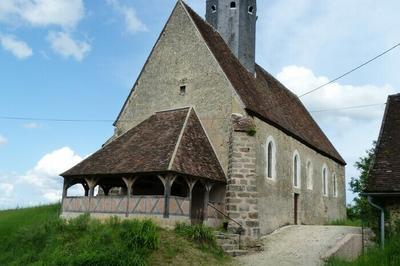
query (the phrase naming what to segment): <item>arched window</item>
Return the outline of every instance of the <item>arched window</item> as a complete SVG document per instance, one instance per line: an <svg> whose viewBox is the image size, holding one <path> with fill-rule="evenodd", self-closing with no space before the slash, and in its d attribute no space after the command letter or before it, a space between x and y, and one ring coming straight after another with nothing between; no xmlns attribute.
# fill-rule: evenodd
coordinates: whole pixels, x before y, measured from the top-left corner
<svg viewBox="0 0 400 266"><path fill-rule="evenodd" d="M301 163L299 153L296 151L295 150L293 157L293 186L297 188L300 188L301 184Z"/></svg>
<svg viewBox="0 0 400 266"><path fill-rule="evenodd" d="M266 144L266 175L268 179L275 179L276 177L276 146L273 138L271 136L269 137L268 138Z"/></svg>
<svg viewBox="0 0 400 266"><path fill-rule="evenodd" d="M233 0L230 4L230 8L234 9L235 7L236 9L236 2L234 1Z"/></svg>
<svg viewBox="0 0 400 266"><path fill-rule="evenodd" d="M212 13L214 13L218 10L217 9L216 5L212 5L211 7Z"/></svg>
<svg viewBox="0 0 400 266"><path fill-rule="evenodd" d="M310 159L307 163L306 169L307 179L307 188L311 190L313 189L313 167L311 162Z"/></svg>
<svg viewBox="0 0 400 266"><path fill-rule="evenodd" d="M324 196L328 196L328 171L326 166L324 164L322 171L322 178L323 194Z"/></svg>
<svg viewBox="0 0 400 266"><path fill-rule="evenodd" d="M335 172L333 175L333 193L334 197L337 197L338 196L337 183L337 177Z"/></svg>

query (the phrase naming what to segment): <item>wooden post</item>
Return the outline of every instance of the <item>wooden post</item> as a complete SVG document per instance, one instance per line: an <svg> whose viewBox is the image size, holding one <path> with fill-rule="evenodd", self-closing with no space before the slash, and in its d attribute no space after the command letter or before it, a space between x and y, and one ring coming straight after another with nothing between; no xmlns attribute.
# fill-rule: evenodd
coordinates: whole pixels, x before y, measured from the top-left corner
<svg viewBox="0 0 400 266"><path fill-rule="evenodd" d="M164 180L164 218L169 218L170 197L171 193L171 188L176 176L170 175L168 175L163 179L160 180Z"/></svg>
<svg viewBox="0 0 400 266"><path fill-rule="evenodd" d="M89 191L88 195L89 197L89 201L88 212L90 215L91 209L91 199L94 195L94 189L97 183L97 178L85 178L86 181L88 185ZM85 192L85 197L86 195L86 190Z"/></svg>
<svg viewBox="0 0 400 266"><path fill-rule="evenodd" d="M211 190L214 184L207 182L203 185L205 185L205 190L204 205L203 222L206 222L208 219L208 211L209 195Z"/></svg>
<svg viewBox="0 0 400 266"><path fill-rule="evenodd" d="M64 178L63 183L63 190L62 194L61 207L61 213L63 213L64 209L64 201L67 196L68 184L69 182L65 179L67 178Z"/></svg>
<svg viewBox="0 0 400 266"><path fill-rule="evenodd" d="M192 220L192 195L193 189L197 181L197 180L190 179L186 179L186 181L189 187L189 218L191 222Z"/></svg>
<svg viewBox="0 0 400 266"><path fill-rule="evenodd" d="M122 177L124 178L122 178L127 187L127 197L126 212L125 216L128 217L129 217L129 203L132 192L132 187L134 183L137 179L137 177L133 178L132 177L128 178Z"/></svg>

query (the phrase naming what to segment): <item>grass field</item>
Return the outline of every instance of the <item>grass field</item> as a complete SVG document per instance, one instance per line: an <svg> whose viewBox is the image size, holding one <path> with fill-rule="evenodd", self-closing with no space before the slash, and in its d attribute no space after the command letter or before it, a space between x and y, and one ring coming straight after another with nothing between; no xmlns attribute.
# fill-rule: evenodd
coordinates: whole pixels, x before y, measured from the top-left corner
<svg viewBox="0 0 400 266"><path fill-rule="evenodd" d="M191 237L187 234L183 235L175 231L167 231L156 226L150 221L124 221L114 218L102 223L91 219L87 216L82 216L68 223L58 218L59 212L59 204L40 207L5 211L0 211L0 265L134 265L229 265L232 261L218 250L213 239L209 238L205 242L201 239ZM196 228L195 232L203 231L209 237L209 228Z"/></svg>

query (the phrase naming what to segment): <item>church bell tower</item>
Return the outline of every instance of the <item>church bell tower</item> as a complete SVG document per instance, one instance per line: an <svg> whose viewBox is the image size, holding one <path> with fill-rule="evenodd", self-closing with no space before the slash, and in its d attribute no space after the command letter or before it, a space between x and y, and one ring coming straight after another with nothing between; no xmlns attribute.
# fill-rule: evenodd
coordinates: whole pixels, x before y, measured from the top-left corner
<svg viewBox="0 0 400 266"><path fill-rule="evenodd" d="M216 29L245 68L251 73L255 73L255 58L256 42L257 0L206 0L206 20Z"/></svg>

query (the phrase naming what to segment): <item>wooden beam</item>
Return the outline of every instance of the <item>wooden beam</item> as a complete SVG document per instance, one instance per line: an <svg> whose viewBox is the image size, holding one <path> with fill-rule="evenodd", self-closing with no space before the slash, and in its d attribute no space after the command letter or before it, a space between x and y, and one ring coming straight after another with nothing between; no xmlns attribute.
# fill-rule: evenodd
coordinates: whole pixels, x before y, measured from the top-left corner
<svg viewBox="0 0 400 266"><path fill-rule="evenodd" d="M209 182L205 182L207 183L204 183L205 189L204 205L203 222L207 221L208 219L208 210L209 198L210 192L214 184Z"/></svg>
<svg viewBox="0 0 400 266"><path fill-rule="evenodd" d="M173 183L176 178L176 176L171 175L167 175L164 179L164 218L169 218L170 196L171 194L171 188Z"/></svg>
<svg viewBox="0 0 400 266"><path fill-rule="evenodd" d="M135 182L137 179L137 177L130 177L126 178L124 177L122 178L124 182L127 187L127 197L126 212L125 216L128 217L129 217L129 203L132 192L132 187Z"/></svg>

